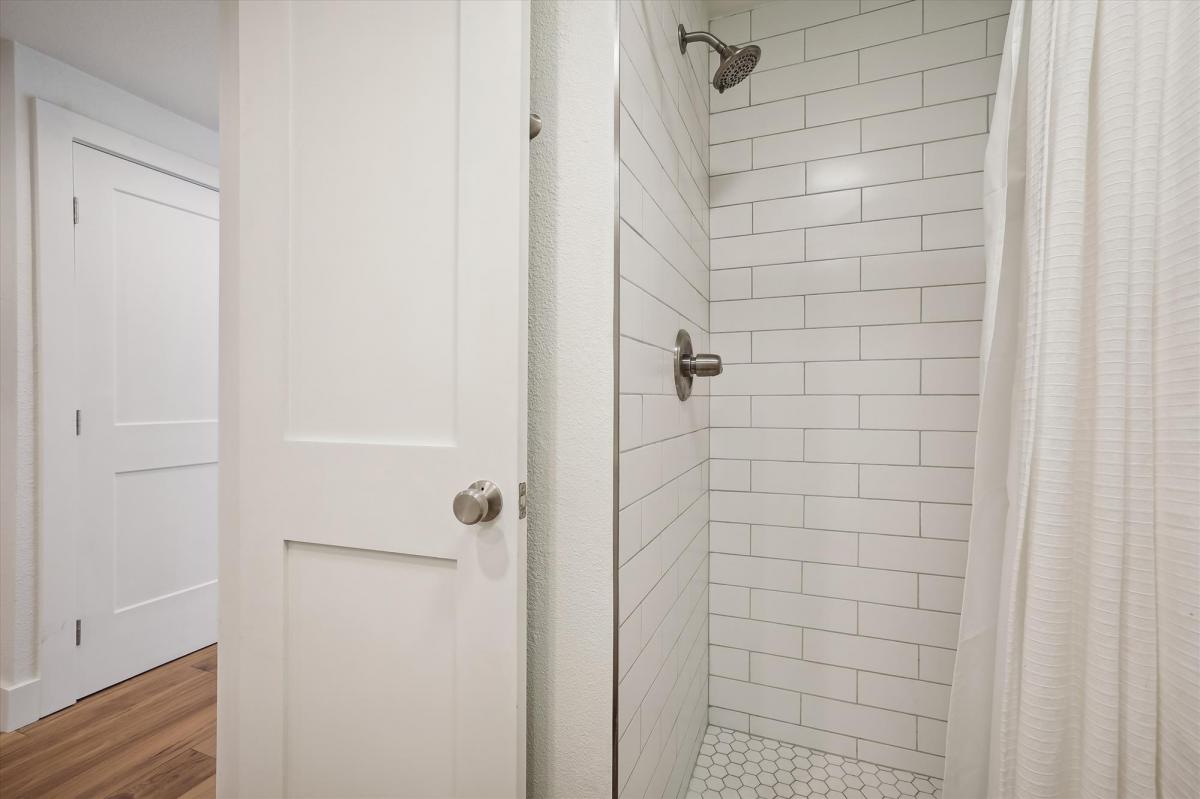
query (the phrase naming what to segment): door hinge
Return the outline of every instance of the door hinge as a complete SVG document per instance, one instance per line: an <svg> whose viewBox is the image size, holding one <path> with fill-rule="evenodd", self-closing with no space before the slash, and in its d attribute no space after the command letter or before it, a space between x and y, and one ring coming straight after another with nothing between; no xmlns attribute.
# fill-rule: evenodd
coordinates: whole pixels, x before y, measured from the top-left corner
<svg viewBox="0 0 1200 799"><path fill-rule="evenodd" d="M76 409L75 414L75 435L80 437L81 433L81 410Z"/></svg>
<svg viewBox="0 0 1200 799"><path fill-rule="evenodd" d="M524 481L519 484L518 503L519 519L525 519L527 515L527 485Z"/></svg>
<svg viewBox="0 0 1200 799"><path fill-rule="evenodd" d="M73 223L77 225L79 222L79 202L77 197L73 197Z"/></svg>
<svg viewBox="0 0 1200 799"><path fill-rule="evenodd" d="M75 645L80 647L81 641L81 620L77 618L75 625Z"/></svg>

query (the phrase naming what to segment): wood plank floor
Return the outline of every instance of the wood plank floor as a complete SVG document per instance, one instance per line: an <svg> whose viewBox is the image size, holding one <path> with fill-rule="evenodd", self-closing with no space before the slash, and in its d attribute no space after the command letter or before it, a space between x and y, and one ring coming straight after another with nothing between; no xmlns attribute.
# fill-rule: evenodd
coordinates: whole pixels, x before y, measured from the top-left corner
<svg viewBox="0 0 1200 799"><path fill-rule="evenodd" d="M68 708L13 733L0 734L0 799L20 799L27 797L76 797L122 799L195 799L215 796L215 740L217 647L213 645L92 695Z"/></svg>

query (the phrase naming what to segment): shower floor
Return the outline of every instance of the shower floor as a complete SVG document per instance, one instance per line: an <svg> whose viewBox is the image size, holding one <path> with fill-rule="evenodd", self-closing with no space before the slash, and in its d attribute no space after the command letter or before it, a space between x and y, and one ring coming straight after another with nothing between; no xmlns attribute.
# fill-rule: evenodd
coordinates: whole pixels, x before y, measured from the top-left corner
<svg viewBox="0 0 1200 799"><path fill-rule="evenodd" d="M771 799L777 797L812 797L819 799L899 799L904 796L919 799L939 799L942 780L794 745L709 725L706 731L687 794L687 799Z"/></svg>

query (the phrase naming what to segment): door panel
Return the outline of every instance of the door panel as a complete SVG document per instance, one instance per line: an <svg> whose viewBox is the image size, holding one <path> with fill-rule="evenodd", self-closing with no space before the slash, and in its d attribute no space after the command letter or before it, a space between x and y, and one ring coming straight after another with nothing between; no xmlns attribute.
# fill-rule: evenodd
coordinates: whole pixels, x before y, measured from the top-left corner
<svg viewBox="0 0 1200 799"><path fill-rule="evenodd" d="M137 606L215 582L217 578L215 536L216 526L217 466L214 462L133 470L116 473L114 484L114 603L118 614Z"/></svg>
<svg viewBox="0 0 1200 799"><path fill-rule="evenodd" d="M80 211L75 233L80 425L78 441L81 490L78 577L81 630L78 696L83 696L216 641L217 629L217 469L218 195L212 190L77 143L74 147L74 186Z"/></svg>
<svg viewBox="0 0 1200 799"><path fill-rule="evenodd" d="M171 198L142 197L117 188L112 195L115 364L114 414L116 423L126 425L216 419L217 415L217 358L216 333L218 282L218 243L215 193L132 164L119 171L135 174L141 169L164 181L177 181L180 193L199 196L207 201L204 214L191 207L175 207L165 203Z"/></svg>
<svg viewBox="0 0 1200 799"><path fill-rule="evenodd" d="M223 110L223 134L237 151L235 191L224 198L238 218L238 236L223 257L222 502L236 509L223 518L223 575L237 576L239 586L223 609L223 675L222 734L236 743L222 754L221 792L245 796L512 796L524 794L525 525L517 503L525 468L525 313L528 114L528 9L523 2L316 2L242 3L233 8L237 55L236 120ZM450 513L455 494L481 478L499 485L505 504L497 519L466 527Z"/></svg>
<svg viewBox="0 0 1200 799"><path fill-rule="evenodd" d="M457 564L454 560L291 542L286 548L288 729L286 782L294 796L367 796L448 797L454 795L454 726L445 722L455 716L455 633ZM330 690L329 675L342 673L347 653L370 653L370 659L356 660L349 684Z"/></svg>
<svg viewBox="0 0 1200 799"><path fill-rule="evenodd" d="M460 25L457 2L336 3L302 2L291 5L292 93L290 135L294 154L290 164L292 191L289 358L289 438L295 440L357 442L372 444L453 445L455 436L459 333L457 323L459 191L458 113ZM419 375L421 390L413 390L413 379Z"/></svg>

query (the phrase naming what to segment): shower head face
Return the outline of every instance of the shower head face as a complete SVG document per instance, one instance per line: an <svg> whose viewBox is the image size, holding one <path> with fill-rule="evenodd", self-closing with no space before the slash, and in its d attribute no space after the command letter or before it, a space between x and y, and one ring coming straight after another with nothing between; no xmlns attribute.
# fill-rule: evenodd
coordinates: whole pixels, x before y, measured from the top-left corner
<svg viewBox="0 0 1200 799"><path fill-rule="evenodd" d="M743 47L730 47L728 54L723 57L714 75L712 85L720 93L739 84L747 78L756 67L761 57L761 50L756 44Z"/></svg>

